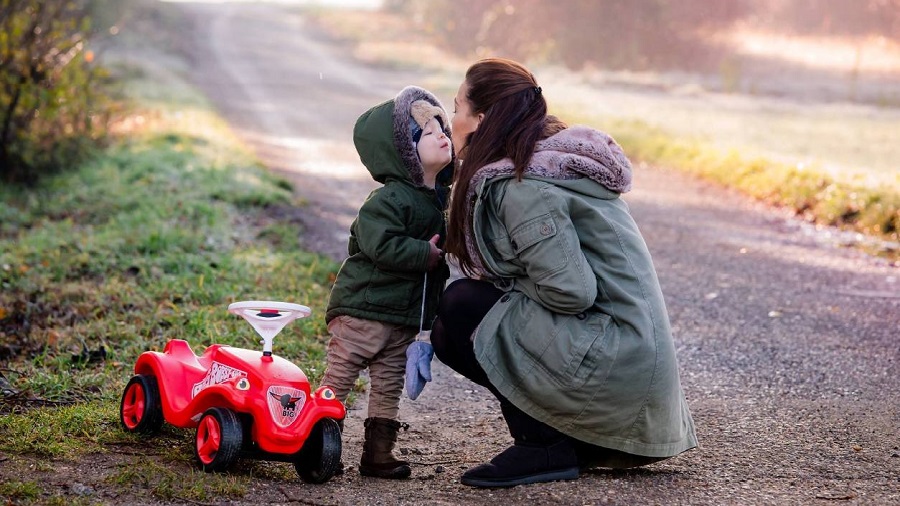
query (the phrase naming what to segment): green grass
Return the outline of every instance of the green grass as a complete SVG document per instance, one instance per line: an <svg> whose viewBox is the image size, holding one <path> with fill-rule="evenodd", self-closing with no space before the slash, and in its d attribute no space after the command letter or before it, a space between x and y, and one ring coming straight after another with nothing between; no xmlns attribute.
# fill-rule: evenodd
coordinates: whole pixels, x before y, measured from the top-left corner
<svg viewBox="0 0 900 506"><path fill-rule="evenodd" d="M163 500L201 501L220 500L224 498L239 498L244 496L247 492L251 476L231 474L208 474L198 470L191 470L186 474L161 463L157 459L142 458L121 466L107 478L106 483L120 487L132 487L149 490L152 495Z"/></svg>
<svg viewBox="0 0 900 506"><path fill-rule="evenodd" d="M338 267L331 259L300 250L300 226L274 219L281 208L305 205L294 198L291 183L273 176L256 162L201 95L170 73L160 80L155 66L140 69L118 68L127 112L112 129L120 134L91 161L31 187L0 187L0 348L11 355L0 372L20 394L0 398L0 453L37 458L52 469L57 460L76 459L124 445L147 445L118 426L119 400L139 353L162 349L170 338L186 339L198 354L212 342L257 349L259 337L244 320L226 312L229 302L255 299L292 301L312 307L314 314L285 328L275 341L275 352L300 365L315 386L324 372L324 349L327 336L323 315L328 293ZM180 498L195 501L244 496L250 476L286 476L285 467L256 464L248 472L220 476L197 472L185 477L181 470L192 467L191 432L169 428L152 443L159 455L115 471L108 481L147 490L160 499ZM42 490L42 483L4 482L0 496L21 503L62 500ZM84 350L95 352L102 347L107 352L105 360L86 362L76 360Z"/></svg>
<svg viewBox="0 0 900 506"><path fill-rule="evenodd" d="M265 223L266 209L293 205L291 192L258 166L215 165L203 154L209 140L200 140L178 133L159 133L143 139L121 141L91 163L75 171L43 182L34 190L4 188L0 194L6 216L0 236L0 314L8 339L25 339L28 359L15 365L7 375L18 388L52 400L101 397L111 401L119 395L113 388L99 388L127 380L125 369L143 349L160 349L168 339L183 338L199 349L214 342L256 347L254 333L244 321L224 311L229 302L244 299L291 300L322 311L336 265L327 259L301 251L296 247L300 229L283 224L259 227L250 223ZM289 327L276 343L280 352L315 372L321 371L323 323L320 312ZM105 347L112 359L101 366L84 367L77 375L67 375L73 353Z"/></svg>
<svg viewBox="0 0 900 506"><path fill-rule="evenodd" d="M735 149L725 150L699 140L672 137L661 130L638 121L620 121L607 122L609 131L632 157L649 163L677 168L724 185L736 188L751 196L775 205L788 207L812 221L855 231L888 241L900 242L900 191L891 185L870 186L843 181L816 167L780 162L759 156L748 156ZM585 120L574 115L575 121ZM886 253L896 255L898 251Z"/></svg>

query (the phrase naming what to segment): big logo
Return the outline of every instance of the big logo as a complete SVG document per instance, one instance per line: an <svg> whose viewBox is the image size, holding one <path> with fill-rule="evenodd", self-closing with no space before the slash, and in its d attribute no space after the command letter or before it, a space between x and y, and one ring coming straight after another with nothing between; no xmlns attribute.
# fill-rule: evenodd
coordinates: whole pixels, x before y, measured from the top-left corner
<svg viewBox="0 0 900 506"><path fill-rule="evenodd" d="M270 386L267 392L267 398L269 410L273 420L280 426L285 428L295 421L299 413L301 412L306 400L306 395L304 391L288 386Z"/></svg>

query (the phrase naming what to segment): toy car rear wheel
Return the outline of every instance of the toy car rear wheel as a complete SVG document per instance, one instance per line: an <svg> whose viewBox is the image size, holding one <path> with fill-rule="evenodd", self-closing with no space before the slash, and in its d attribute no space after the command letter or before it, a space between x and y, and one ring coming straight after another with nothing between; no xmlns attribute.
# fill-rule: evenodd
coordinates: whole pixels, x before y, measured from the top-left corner
<svg viewBox="0 0 900 506"><path fill-rule="evenodd" d="M120 405L120 420L125 430L129 432L150 435L158 433L162 425L163 421L158 383L154 376L138 374L132 377L129 381L124 390Z"/></svg>
<svg viewBox="0 0 900 506"><path fill-rule="evenodd" d="M341 467L341 432L337 420L325 418L317 422L314 426L302 448L295 456L294 463L295 468L299 475L305 482L317 484L324 483L333 477Z"/></svg>
<svg viewBox="0 0 900 506"><path fill-rule="evenodd" d="M243 431L240 421L234 412L226 408L210 408L202 415L197 429L195 443L195 457L206 472L218 472L226 469L234 463L238 456L242 445Z"/></svg>

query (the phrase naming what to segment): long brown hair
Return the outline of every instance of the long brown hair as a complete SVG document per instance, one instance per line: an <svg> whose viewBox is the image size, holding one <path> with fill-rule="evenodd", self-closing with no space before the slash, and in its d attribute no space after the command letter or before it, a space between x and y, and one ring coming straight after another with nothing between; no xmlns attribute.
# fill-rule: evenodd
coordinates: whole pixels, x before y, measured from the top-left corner
<svg viewBox="0 0 900 506"><path fill-rule="evenodd" d="M456 257L465 273L473 275L474 263L466 247L466 230L472 232L471 206L466 197L472 177L481 167L507 157L514 163L516 178L520 180L533 154L536 142L567 128L557 117L547 115L547 104L533 74L521 64L511 60L500 58L487 58L479 61L470 66L465 75L467 90L466 97L473 115L484 114L478 128L468 136L464 148L457 158L462 162L455 170L453 197L450 207L447 240L444 248Z"/></svg>

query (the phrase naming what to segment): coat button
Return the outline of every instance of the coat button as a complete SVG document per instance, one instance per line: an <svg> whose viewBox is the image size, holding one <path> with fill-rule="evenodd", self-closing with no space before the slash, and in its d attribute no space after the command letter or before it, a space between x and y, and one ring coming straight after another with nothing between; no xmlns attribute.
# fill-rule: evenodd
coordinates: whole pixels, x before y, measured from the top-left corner
<svg viewBox="0 0 900 506"><path fill-rule="evenodd" d="M551 231L551 226L547 223L542 223L540 229L540 233L545 236L550 235Z"/></svg>
<svg viewBox="0 0 900 506"><path fill-rule="evenodd" d="M582 320L586 319L587 315L583 312L579 313L576 316L577 319Z"/></svg>
<svg viewBox="0 0 900 506"><path fill-rule="evenodd" d="M510 300L510 296L508 294L501 297L500 302L502 302L504 303L509 301Z"/></svg>

